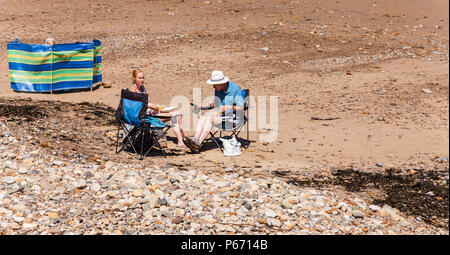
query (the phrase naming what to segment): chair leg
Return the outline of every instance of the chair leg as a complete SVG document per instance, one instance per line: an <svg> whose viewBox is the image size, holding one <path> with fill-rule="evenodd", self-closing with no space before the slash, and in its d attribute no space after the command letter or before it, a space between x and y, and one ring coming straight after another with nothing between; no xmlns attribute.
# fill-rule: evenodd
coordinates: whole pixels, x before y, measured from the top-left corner
<svg viewBox="0 0 450 255"><path fill-rule="evenodd" d="M210 133L210 137L209 135L203 142L202 141L201 148L204 148L202 147L212 139L211 136L212 130Z"/></svg>
<svg viewBox="0 0 450 255"><path fill-rule="evenodd" d="M141 138L141 149L140 151L141 155L140 160L143 160L145 156L143 155L144 151L144 142L145 130L142 130L141 135L142 133Z"/></svg>
<svg viewBox="0 0 450 255"><path fill-rule="evenodd" d="M127 136L127 143L129 143L133 149L133 150L137 155L139 154L137 149L135 148L134 143L134 142L139 135L139 131L141 130L136 130L136 133L134 134L130 134L133 136L131 137L127 135L126 138Z"/></svg>
<svg viewBox="0 0 450 255"><path fill-rule="evenodd" d="M234 138L233 137L239 142L241 142L241 138L240 140L239 135L240 131L233 130L230 136L230 138Z"/></svg>
<svg viewBox="0 0 450 255"><path fill-rule="evenodd" d="M118 128L116 140L116 148L115 152L117 155L118 151L119 142L120 128L121 126L119 122L118 127Z"/></svg>
<svg viewBox="0 0 450 255"><path fill-rule="evenodd" d="M156 135L153 130L150 129L150 130L152 134L152 144L150 148L144 153L142 155L143 158L147 156L150 151L152 150L155 145L157 141ZM143 141L142 139L142 143L143 145ZM144 137L143 138L144 140Z"/></svg>
<svg viewBox="0 0 450 255"><path fill-rule="evenodd" d="M166 159L167 155L167 154L165 150L161 145L159 142L160 137L159 139L158 137L157 141L156 141L159 148L163 154ZM161 138L167 135L167 133L170 127L166 127L164 130L164 128L160 129L163 131L163 135L162 133Z"/></svg>
<svg viewBox="0 0 450 255"><path fill-rule="evenodd" d="M158 140L157 134L155 133L154 129L150 129L152 135L153 143L148 150L144 152L145 128L140 128L136 127L129 129L121 122L118 127L116 145L116 154L120 153L120 152L126 148L128 144L130 144L134 152L138 157L139 160L143 160L152 149L156 147L163 153L164 157L167 157L167 153L162 147ZM119 143L120 128L122 127L125 129L127 133L122 142L124 143L119 149ZM139 147L139 145L135 146L136 141L139 136L141 136L141 143ZM163 136L166 135L170 127L160 129L163 131Z"/></svg>
<svg viewBox="0 0 450 255"><path fill-rule="evenodd" d="M219 144L216 137L215 136L215 135L217 132L213 134L214 133L210 132L210 135L212 139L222 152L223 152L223 149ZM221 135L221 132L220 133Z"/></svg>
<svg viewBox="0 0 450 255"><path fill-rule="evenodd" d="M239 131L236 131L235 135L236 139L241 141L242 147L246 148L250 147L249 146L250 141L249 140L247 135L247 143L246 141L245 146L243 142L244 139L240 137L239 136L239 135L242 130L237 130Z"/></svg>
<svg viewBox="0 0 450 255"><path fill-rule="evenodd" d="M249 123L248 122L246 123L247 127L247 140L248 142L246 148L248 148L250 144L249 133Z"/></svg>
<svg viewBox="0 0 450 255"><path fill-rule="evenodd" d="M158 142L160 141L157 141L157 145L162 153L163 153L164 157L167 158L167 155L165 149L163 149L160 143Z"/></svg>
<svg viewBox="0 0 450 255"><path fill-rule="evenodd" d="M124 123L120 123L118 129L117 137L116 150L116 154L120 153L121 151L125 149L128 144L131 144L133 147L132 143L133 139L132 140L129 136L130 134L130 130L127 129L125 125L122 124ZM120 128L122 127L127 130L127 134L124 138L123 136L122 143L123 143L119 149L118 146L119 142ZM125 144L124 142L125 140Z"/></svg>
<svg viewBox="0 0 450 255"><path fill-rule="evenodd" d="M221 149L222 152L223 150L222 148L216 139L215 135L220 131L218 130L214 132L212 131L210 131L210 136L202 142L201 147L203 148L204 145L211 140L216 144L219 149Z"/></svg>
<svg viewBox="0 0 450 255"><path fill-rule="evenodd" d="M155 133L153 129L150 129L151 133L152 133L152 137L153 143L151 147L145 152L144 157L155 147L159 148L160 150L163 154L165 158L167 157L167 153L166 153L165 149L163 149L160 143L156 133ZM161 137L165 135L166 135L167 132L169 128L168 126L164 131L164 128L162 129L163 133Z"/></svg>
<svg viewBox="0 0 450 255"><path fill-rule="evenodd" d="M143 154L143 157L146 157L150 151L154 148L157 142L156 138L152 138L153 142L153 143L149 149Z"/></svg>
<svg viewBox="0 0 450 255"><path fill-rule="evenodd" d="M135 143L137 137L139 136L141 129L136 127L133 127L129 129L122 123L121 124L118 129L117 144L119 144L119 141L120 127L123 127L126 131L126 135L124 134L125 135L122 141L122 146L118 149L116 153L118 154L119 153L126 148L128 144L131 145L131 146L133 150L136 155L139 155L139 153L137 149L134 144L134 141ZM142 148L141 151L142 153Z"/></svg>
<svg viewBox="0 0 450 255"><path fill-rule="evenodd" d="M242 130L243 132L243 125L241 128L233 130L232 132L232 136L235 136L237 140L243 141L245 139L240 137L239 136L241 132ZM244 148L248 148L250 144L249 135L248 122L247 124L247 137L245 145L241 142L241 143Z"/></svg>
<svg viewBox="0 0 450 255"><path fill-rule="evenodd" d="M244 146L243 140L244 142L244 138L239 137L240 134L243 129L242 128L242 127L238 129L234 129L227 132L231 132L230 137L230 139L234 137L235 139L241 143L242 147L247 148L249 147L250 142L248 132L247 135L247 141Z"/></svg>
<svg viewBox="0 0 450 255"><path fill-rule="evenodd" d="M152 129L153 138L155 142L154 143L152 146L152 147L157 146L159 149L163 154L166 159L167 155L165 149L164 150L159 142L159 139L156 134L155 134L153 130ZM161 136L161 137L165 136L169 128L164 129L166 130L162 129L163 133Z"/></svg>

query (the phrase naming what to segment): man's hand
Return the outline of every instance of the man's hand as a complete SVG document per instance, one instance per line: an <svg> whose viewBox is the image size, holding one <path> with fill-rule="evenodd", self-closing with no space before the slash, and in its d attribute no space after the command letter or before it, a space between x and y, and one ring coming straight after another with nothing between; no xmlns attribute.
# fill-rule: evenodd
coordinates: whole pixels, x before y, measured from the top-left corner
<svg viewBox="0 0 450 255"><path fill-rule="evenodd" d="M222 105L224 106L219 107L219 110L222 112L224 112L228 110L232 110L233 108L233 106L226 105Z"/></svg>
<svg viewBox="0 0 450 255"><path fill-rule="evenodd" d="M197 106L199 105L193 104L194 109L193 112L198 115L199 114L201 110L200 107Z"/></svg>

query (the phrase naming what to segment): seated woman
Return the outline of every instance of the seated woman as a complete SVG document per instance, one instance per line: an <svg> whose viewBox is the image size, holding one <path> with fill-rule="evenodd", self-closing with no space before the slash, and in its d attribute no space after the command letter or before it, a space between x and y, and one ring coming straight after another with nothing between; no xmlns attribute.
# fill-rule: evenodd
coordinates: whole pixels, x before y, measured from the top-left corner
<svg viewBox="0 0 450 255"><path fill-rule="evenodd" d="M151 110L152 116L159 117L171 117L170 120L172 123L173 129L176 136L178 140L177 147L185 148L186 147L182 139L187 136L186 132L182 127L183 122L181 113L173 110L168 112L162 113L160 111L160 105L154 104L149 102L147 107ZM145 78L144 72L141 70L133 70L132 75L133 79L133 83L128 89L129 91L137 93L143 93L147 94L146 90L144 86ZM165 118L161 121L168 122L169 120Z"/></svg>

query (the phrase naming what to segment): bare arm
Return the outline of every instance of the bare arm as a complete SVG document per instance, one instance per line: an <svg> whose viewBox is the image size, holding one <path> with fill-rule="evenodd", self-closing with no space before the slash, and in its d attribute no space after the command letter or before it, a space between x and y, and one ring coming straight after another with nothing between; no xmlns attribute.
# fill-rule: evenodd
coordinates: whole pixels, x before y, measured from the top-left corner
<svg viewBox="0 0 450 255"><path fill-rule="evenodd" d="M218 110L223 111L221 112L228 110L234 110L238 111L243 109L243 107L239 106L223 105L225 106L218 107Z"/></svg>
<svg viewBox="0 0 450 255"><path fill-rule="evenodd" d="M148 103L148 108L149 108L153 110L153 113L159 113L159 108L160 106L158 104Z"/></svg>

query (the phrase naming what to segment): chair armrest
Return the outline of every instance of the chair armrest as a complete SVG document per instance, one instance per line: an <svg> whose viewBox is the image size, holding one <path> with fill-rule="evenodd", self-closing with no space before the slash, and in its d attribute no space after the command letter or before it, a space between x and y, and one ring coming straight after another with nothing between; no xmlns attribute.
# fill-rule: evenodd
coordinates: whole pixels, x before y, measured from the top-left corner
<svg viewBox="0 0 450 255"><path fill-rule="evenodd" d="M170 116L156 116L149 113L146 113L145 116L150 117L152 117L162 119L169 119L172 117ZM177 114L176 116L178 116Z"/></svg>
<svg viewBox="0 0 450 255"><path fill-rule="evenodd" d="M198 108L201 110L209 110L214 108L215 107L207 106L202 106ZM197 107L198 107L196 104L190 103L192 106Z"/></svg>

